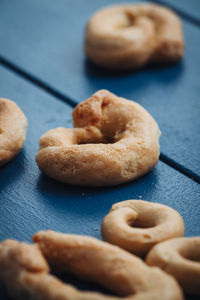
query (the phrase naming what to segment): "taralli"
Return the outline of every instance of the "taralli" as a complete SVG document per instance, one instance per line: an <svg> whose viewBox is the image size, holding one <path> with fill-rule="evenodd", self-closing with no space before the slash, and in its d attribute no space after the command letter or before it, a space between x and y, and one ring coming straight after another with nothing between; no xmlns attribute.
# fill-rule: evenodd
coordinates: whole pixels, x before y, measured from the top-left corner
<svg viewBox="0 0 200 300"><path fill-rule="evenodd" d="M58 233L51 231L43 231L34 235L33 239L39 246L43 254L54 272L70 272L80 277L100 284L117 294L134 300L143 299L153 300L160 299L160 294L164 295L162 299L182 299L182 295L175 281L170 277L166 277L166 274L162 272L157 268L150 268L140 259L117 247L90 237L74 235L69 235ZM103 295L101 299L105 299Z"/></svg>
<svg viewBox="0 0 200 300"><path fill-rule="evenodd" d="M93 282L99 283L119 295L131 300L160 300L160 295L162 295L162 300L183 300L183 294L176 281L169 275L157 268L148 267L142 260L117 247L93 238L81 236L61 234L50 231L37 233L33 238L38 244L41 250L35 245L30 245L11 240L6 240L0 244L0 278L4 283L10 296L15 299L26 300L104 300L115 300L123 298L108 296L98 293L78 291L70 285L63 283L54 276L49 274L48 262L54 271L70 272Z"/></svg>
<svg viewBox="0 0 200 300"><path fill-rule="evenodd" d="M143 175L152 169L157 162L159 157L159 141L160 131L156 122L144 108L135 102L118 97L106 90L100 90L87 100L79 104L73 111L74 129L57 128L49 131L42 136L40 140L40 148L36 158L37 163L40 169L49 176L62 182L77 185L99 186L114 185L133 180Z"/></svg>
<svg viewBox="0 0 200 300"><path fill-rule="evenodd" d="M103 239L109 242L140 256L144 256L154 245L161 242L176 237L184 236L184 223L182 218L178 212L167 206L156 203L153 203L141 200L128 200L126 201L120 202L113 205L108 215L104 219L102 223L102 233Z"/></svg>
<svg viewBox="0 0 200 300"><path fill-rule="evenodd" d="M151 266L157 266L159 267L176 278L176 279L182 287L187 293L200 294L200 237L195 237L191 238L178 238L169 240L159 244L152 248L152 249L148 254L146 258L146 263Z"/></svg>
<svg viewBox="0 0 200 300"><path fill-rule="evenodd" d="M9 295L12 299L27 300L99 300L104 300L103 296L97 293L89 292L80 292L71 286L63 283L55 277L49 274L49 266L42 254L37 245L31 245L24 243L20 243L13 240L6 240L0 244L0 278L4 283ZM105 299L112 300L112 297L105 297Z"/></svg>
<svg viewBox="0 0 200 300"><path fill-rule="evenodd" d="M109 69L132 69L141 67L150 62L156 63L160 62L165 63L177 61L182 57L184 48L182 28L179 18L175 13L165 7L153 4L130 4L111 6L107 7L93 15L89 21L86 29L85 50L88 57L96 64Z"/></svg>
<svg viewBox="0 0 200 300"><path fill-rule="evenodd" d="M16 104L12 101L4 98L0 98L0 166L4 165L11 160L16 156L23 146L25 140L27 127L27 120L24 114Z"/></svg>

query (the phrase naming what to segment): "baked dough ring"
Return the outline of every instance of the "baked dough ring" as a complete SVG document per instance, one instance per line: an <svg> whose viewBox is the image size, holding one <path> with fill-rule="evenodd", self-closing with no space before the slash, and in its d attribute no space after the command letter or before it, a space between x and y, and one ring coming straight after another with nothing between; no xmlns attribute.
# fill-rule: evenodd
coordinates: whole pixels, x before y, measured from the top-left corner
<svg viewBox="0 0 200 300"><path fill-rule="evenodd" d="M120 202L113 205L108 215L106 215L102 223L102 233L103 239L109 242L140 256L143 256L156 244L166 240L184 235L184 223L182 218L177 211L165 205L139 200L128 200L126 201Z"/></svg>
<svg viewBox="0 0 200 300"><path fill-rule="evenodd" d="M98 186L115 185L133 180L143 175L152 169L157 162L159 157L159 140L160 132L157 123L145 109L135 102L118 97L106 90L100 90L87 100L79 104L73 111L74 129L57 128L49 131L42 136L40 140L40 148L36 158L37 163L40 169L49 176L60 181L71 184L78 185Z"/></svg>
<svg viewBox="0 0 200 300"><path fill-rule="evenodd" d="M160 295L163 295L162 300L183 300L182 292L175 280L173 278L157 268L148 267L142 260L117 247L93 238L81 236L61 234L51 231L37 233L33 238L38 244L42 252L41 254L37 245L30 245L11 240L6 240L0 244L0 279L4 281L5 285L10 296L16 299L25 300L101 300L119 300L123 298L102 295L98 293L79 291L71 286L63 283L48 273L49 269L47 262L50 263L54 271L58 271L71 272L84 278L99 283L120 295L124 296L128 300L160 300ZM46 257L47 261L44 259L43 255Z"/></svg>
<svg viewBox="0 0 200 300"><path fill-rule="evenodd" d="M155 246L148 254L146 260L146 264L153 266L158 266L159 267L176 278L179 283L186 292L196 294L200 294L200 237L195 237L191 238L178 238L166 241Z"/></svg>
<svg viewBox="0 0 200 300"><path fill-rule="evenodd" d="M20 243L14 240L6 240L0 244L0 278L4 283L10 297L14 299L25 300L97 300L103 300L104 298L99 293L80 292L71 286L63 283L55 277L48 274L49 270L49 267L37 245L31 245L24 243ZM106 297L105 300L113 300L113 297Z"/></svg>
<svg viewBox="0 0 200 300"><path fill-rule="evenodd" d="M170 277L166 277L164 272L160 272L158 268L150 268L140 259L117 247L90 237L58 233L51 231L42 231L34 235L33 239L39 246L43 254L50 265L53 271L60 272L69 272L86 279L100 284L117 294L127 298L135 300L144 299L153 300L160 299L161 293L163 296L162 300L169 299L182 299L181 293L175 281ZM105 295L101 297L104 299ZM119 299L114 297L113 299Z"/></svg>
<svg viewBox="0 0 200 300"><path fill-rule="evenodd" d="M184 46L181 23L177 15L173 12L165 7L153 4L130 4L109 6L93 15L89 21L86 31L85 46L85 50L88 57L96 64L109 69L132 69L141 67L147 63L152 62L159 62L166 63L179 60L183 54Z"/></svg>
<svg viewBox="0 0 200 300"><path fill-rule="evenodd" d="M4 165L11 160L16 156L23 146L25 140L26 134L27 124L27 120L24 114L16 104L12 101L4 98L0 98L0 166Z"/></svg>

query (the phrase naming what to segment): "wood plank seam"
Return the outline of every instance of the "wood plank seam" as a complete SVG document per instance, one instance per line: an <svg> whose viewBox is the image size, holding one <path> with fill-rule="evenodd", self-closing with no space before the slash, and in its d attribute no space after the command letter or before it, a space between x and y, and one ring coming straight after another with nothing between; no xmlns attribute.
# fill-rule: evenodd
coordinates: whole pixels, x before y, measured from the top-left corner
<svg viewBox="0 0 200 300"><path fill-rule="evenodd" d="M163 162L169 166L170 166L186 176L190 178L196 182L200 184L200 177L198 175L187 168L176 162L172 159L168 157L162 153L161 152L159 160L160 159Z"/></svg>
<svg viewBox="0 0 200 300"><path fill-rule="evenodd" d="M15 72L17 74L30 82L56 98L63 101L69 105L73 107L75 107L77 104L74 100L65 95L49 85L43 81L35 77L35 76L20 68L15 64L0 56L0 64L5 67L11 71ZM161 152L160 157L159 159L164 163L184 175L191 179L200 184L200 176L199 176L195 173L189 169L176 162Z"/></svg>
<svg viewBox="0 0 200 300"><path fill-rule="evenodd" d="M173 5L169 4L164 1L159 0L155 0L151 1L152 0L147 0L147 1L152 3L152 2L156 4L165 6L171 9L175 12L182 18L186 21L191 23L196 26L200 26L200 19L198 19L195 17L190 15L184 11L178 8Z"/></svg>
<svg viewBox="0 0 200 300"><path fill-rule="evenodd" d="M51 87L46 83L42 80L35 77L35 76L20 68L13 63L4 58L0 55L0 64L12 71L13 71L20 76L39 87L59 99L74 107L78 104L70 98L60 92L53 87L54 88Z"/></svg>

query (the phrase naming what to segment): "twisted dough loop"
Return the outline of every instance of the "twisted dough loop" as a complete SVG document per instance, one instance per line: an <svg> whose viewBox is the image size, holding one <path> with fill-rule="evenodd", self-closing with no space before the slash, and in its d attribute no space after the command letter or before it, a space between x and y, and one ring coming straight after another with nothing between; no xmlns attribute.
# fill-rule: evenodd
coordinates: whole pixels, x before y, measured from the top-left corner
<svg viewBox="0 0 200 300"><path fill-rule="evenodd" d="M174 279L157 268L151 268L146 265L138 258L119 248L93 238L81 236L61 234L51 231L41 232L34 235L33 239L40 247L40 252L37 245L30 245L11 240L6 240L0 244L0 279L3 280L10 296L16 299L25 300L56 300L60 299L65 300L116 300L122 298L102 295L98 293L88 292L82 292L48 274L50 264L54 271L70 272L92 281L99 283L120 295L124 296L128 300L160 300L160 295L162 292L163 300L182 300L183 296L181 291Z"/></svg>
<svg viewBox="0 0 200 300"><path fill-rule="evenodd" d="M155 300L160 298L161 293L164 295L162 300L169 299L181 299L182 297L180 291L177 286L172 277L166 277L166 274L155 268L148 268L140 259L117 247L90 237L63 234L50 231L45 232L43 231L34 235L33 239L39 246L43 254L54 271L64 272L67 271L86 279L100 284L121 296L127 297L134 300L141 299ZM103 295L101 299L105 299Z"/></svg>
<svg viewBox="0 0 200 300"><path fill-rule="evenodd" d="M108 215L104 219L102 223L102 233L103 239L109 242L140 256L144 256L154 245L170 238L182 236L184 235L184 223L182 218L178 212L167 206L161 204L138 200L128 200L126 201L120 202L113 205Z"/></svg>
<svg viewBox="0 0 200 300"><path fill-rule="evenodd" d="M16 104L12 101L4 98L0 98L0 166L4 165L11 160L16 156L23 146L25 140L26 134L27 124L27 120L24 114Z"/></svg>
<svg viewBox="0 0 200 300"><path fill-rule="evenodd" d="M151 4L127 4L108 7L96 13L90 20L87 26L85 44L85 50L88 57L95 63L109 69L132 69L141 67L149 62L171 62L179 60L183 54L184 45L181 25L178 16L170 10L162 6Z"/></svg>
<svg viewBox="0 0 200 300"><path fill-rule="evenodd" d="M155 246L148 254L146 258L146 263L151 266L158 266L166 272L172 275L179 283L186 292L196 294L200 294L200 237L195 237L191 238L178 238L166 241Z"/></svg>
<svg viewBox="0 0 200 300"><path fill-rule="evenodd" d="M106 90L101 90L96 93L89 99L79 104L73 111L74 129L57 128L49 131L42 136L40 140L40 148L36 158L39 168L49 176L53 178L66 183L80 185L97 186L114 185L133 180L143 175L152 169L157 162L159 157L159 140L160 132L157 124L148 112L137 103L118 97Z"/></svg>

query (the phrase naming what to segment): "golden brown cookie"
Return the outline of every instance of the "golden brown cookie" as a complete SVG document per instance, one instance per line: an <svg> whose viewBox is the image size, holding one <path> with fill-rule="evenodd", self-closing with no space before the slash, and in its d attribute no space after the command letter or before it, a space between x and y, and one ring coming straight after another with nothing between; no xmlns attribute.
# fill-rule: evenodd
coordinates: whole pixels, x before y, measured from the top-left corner
<svg viewBox="0 0 200 300"><path fill-rule="evenodd" d="M114 204L111 209L108 215L106 215L102 223L102 235L104 240L129 251L139 256L143 256L156 244L175 237L179 237L184 235L184 223L182 218L178 212L168 206L157 203L153 203L141 200L127 200Z"/></svg>
<svg viewBox="0 0 200 300"><path fill-rule="evenodd" d="M88 280L99 283L112 291L128 300L159 300L162 293L162 300L182 300L183 296L180 288L174 279L157 268L148 267L142 260L117 247L90 237L62 234L51 231L41 232L34 235L33 239L39 245L40 251L37 245L31 245L11 240L6 240L0 244L0 279L3 280L9 295L14 299L25 300L116 300L123 298L108 296L92 292L85 292L79 291L68 284L65 284L49 273L49 267L47 262L51 265L54 271L70 272Z"/></svg>
<svg viewBox="0 0 200 300"><path fill-rule="evenodd" d="M38 244L43 254L54 272L69 272L81 277L81 278L98 283L112 291L118 295L125 297L125 299L134 299L132 300L143 299L153 300L160 299L161 294L163 295L162 300L167 299L182 299L181 293L175 281L170 277L166 277L165 273L161 272L156 268L148 268L141 259L117 247L90 237L58 233L51 231L42 231L35 234L33 238L34 242Z"/></svg>
<svg viewBox="0 0 200 300"><path fill-rule="evenodd" d="M109 300L123 299L123 298L108 296L92 292L85 292L79 291L68 284L65 284L49 273L49 268L48 263L51 265L54 271L70 272L88 280L99 283L126 299L135 300L160 300L160 293L163 300L183 300L182 292L174 279L157 268L148 267L142 260L117 247L93 238L83 236L62 234L51 231L41 232L34 235L34 241L38 243L40 250L37 245L31 245L11 240L6 240L0 243L0 278L4 283L9 295L14 299L25 300Z"/></svg>
<svg viewBox="0 0 200 300"><path fill-rule="evenodd" d="M109 69L132 69L141 67L150 62L159 62L166 63L176 61L182 57L184 48L182 29L179 17L172 11L162 6L148 3L142 4L125 4L106 7L92 16L87 25L85 43L85 50L88 57L96 64Z"/></svg>
<svg viewBox="0 0 200 300"><path fill-rule="evenodd" d="M4 98L0 98L0 166L4 165L15 157L19 152L23 146L25 140L27 127L27 120L24 114L16 104L12 101Z"/></svg>
<svg viewBox="0 0 200 300"><path fill-rule="evenodd" d="M186 292L196 294L200 294L200 237L194 237L190 238L178 238L169 240L159 244L152 248L152 249L148 254L146 258L146 263L151 266L158 266L166 272L175 277L179 283Z"/></svg>
<svg viewBox="0 0 200 300"><path fill-rule="evenodd" d="M87 100L79 104L73 111L74 129L57 128L49 131L42 136L40 140L40 148L36 158L37 163L40 169L49 176L62 182L77 185L99 186L114 185L133 180L143 175L151 170L157 162L159 157L159 141L160 131L158 125L152 117L143 107L136 103L117 96L106 90L100 90L93 95Z"/></svg>

